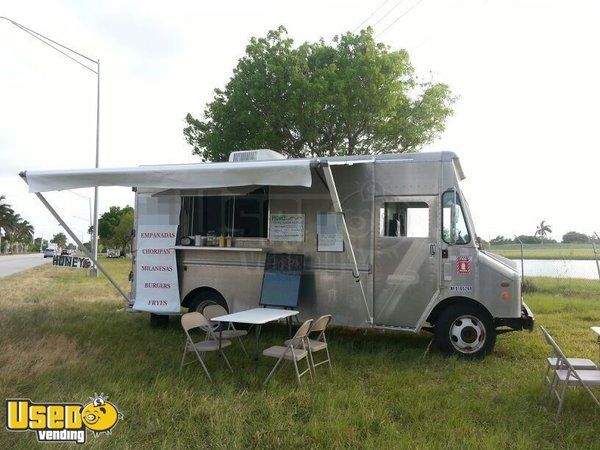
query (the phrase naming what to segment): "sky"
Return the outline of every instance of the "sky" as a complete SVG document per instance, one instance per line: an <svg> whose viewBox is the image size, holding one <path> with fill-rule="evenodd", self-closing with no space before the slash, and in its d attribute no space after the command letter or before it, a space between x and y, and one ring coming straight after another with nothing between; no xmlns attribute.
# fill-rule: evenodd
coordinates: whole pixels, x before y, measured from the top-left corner
<svg viewBox="0 0 600 450"><path fill-rule="evenodd" d="M287 1L230 1L226 2L106 0L102 2L71 0L5 0L0 3L0 14L101 61L100 167L135 166L145 164L199 162L183 138L184 117L188 111L199 118L214 89L225 85L250 38L283 24L297 43L332 37L371 24L378 39L394 49L406 48L418 75L434 81L448 83L458 99L444 135L422 151L454 150L460 157L467 179L462 183L479 235L486 240L497 235L533 234L541 219L551 224L556 240L568 231L600 232L600 212L596 196L599 171L600 39L600 2L593 0L467 0ZM95 150L96 76L5 21L0 19L0 192L15 209L36 227L36 236L50 237L61 228L17 175L22 170L93 167ZM47 194L49 199L81 238L89 225L91 189ZM113 205L133 204L133 195L128 188L100 188L100 214Z"/></svg>

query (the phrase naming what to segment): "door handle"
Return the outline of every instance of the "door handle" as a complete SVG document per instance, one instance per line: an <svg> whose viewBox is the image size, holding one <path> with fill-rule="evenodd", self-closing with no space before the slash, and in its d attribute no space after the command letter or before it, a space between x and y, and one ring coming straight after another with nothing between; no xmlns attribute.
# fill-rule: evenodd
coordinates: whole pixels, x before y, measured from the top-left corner
<svg viewBox="0 0 600 450"><path fill-rule="evenodd" d="M437 245L435 243L431 243L430 246L430 255L434 256L436 253L437 249Z"/></svg>

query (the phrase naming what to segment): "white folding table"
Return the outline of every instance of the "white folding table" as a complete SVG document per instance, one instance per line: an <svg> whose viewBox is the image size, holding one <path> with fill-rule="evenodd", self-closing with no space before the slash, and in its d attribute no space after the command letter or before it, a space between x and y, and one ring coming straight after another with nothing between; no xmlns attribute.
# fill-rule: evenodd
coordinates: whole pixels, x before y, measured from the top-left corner
<svg viewBox="0 0 600 450"><path fill-rule="evenodd" d="M255 359L258 360L260 349L260 334L262 326L267 323L285 318L288 324L288 327L291 326L290 318L300 313L298 311L272 308L254 308L247 310L241 311L234 313L215 317L211 319L211 321L241 323L250 324L255 326L256 334L256 348Z"/></svg>

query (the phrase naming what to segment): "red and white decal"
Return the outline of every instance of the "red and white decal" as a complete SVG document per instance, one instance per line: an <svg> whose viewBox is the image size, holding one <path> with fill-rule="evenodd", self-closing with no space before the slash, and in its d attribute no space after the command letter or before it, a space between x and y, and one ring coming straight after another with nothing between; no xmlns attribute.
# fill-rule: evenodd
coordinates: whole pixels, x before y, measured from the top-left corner
<svg viewBox="0 0 600 450"><path fill-rule="evenodd" d="M471 270L471 257L467 256L459 256L456 260L456 270L457 274L464 275L469 274Z"/></svg>

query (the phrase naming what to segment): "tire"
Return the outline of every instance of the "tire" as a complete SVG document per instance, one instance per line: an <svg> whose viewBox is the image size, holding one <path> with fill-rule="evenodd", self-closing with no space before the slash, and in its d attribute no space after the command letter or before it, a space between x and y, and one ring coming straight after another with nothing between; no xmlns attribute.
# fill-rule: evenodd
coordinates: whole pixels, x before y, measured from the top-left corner
<svg viewBox="0 0 600 450"><path fill-rule="evenodd" d="M225 300L218 292L210 291L204 291L206 292L201 292L195 295L190 301L188 309L189 312L194 312L194 311L202 313L205 307L212 304L216 304L222 306L229 314L229 309ZM220 325L214 328L214 332L220 329Z"/></svg>
<svg viewBox="0 0 600 450"><path fill-rule="evenodd" d="M456 355L468 358L476 358L485 356L493 351L496 340L496 332L493 321L488 312L481 307L467 303L455 303L448 306L441 312L435 325L434 336L435 343L442 352L449 355Z"/></svg>
<svg viewBox="0 0 600 450"><path fill-rule="evenodd" d="M225 300L219 293L212 291L205 291L197 294L191 299L189 304L188 311L192 312L196 311L202 313L205 307L211 304L216 304L222 306L229 313L229 309Z"/></svg>

